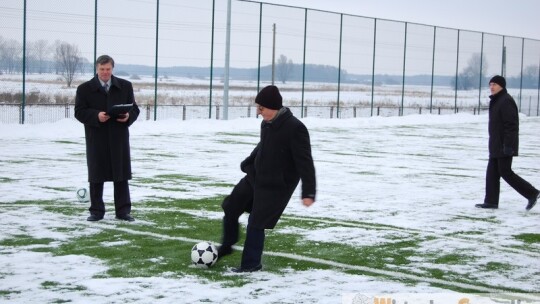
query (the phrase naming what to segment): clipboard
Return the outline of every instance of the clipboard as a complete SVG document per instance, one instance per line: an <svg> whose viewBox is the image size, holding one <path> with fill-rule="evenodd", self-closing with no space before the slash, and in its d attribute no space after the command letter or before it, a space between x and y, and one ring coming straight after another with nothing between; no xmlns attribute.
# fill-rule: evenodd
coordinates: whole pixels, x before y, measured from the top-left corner
<svg viewBox="0 0 540 304"><path fill-rule="evenodd" d="M128 112L133 108L133 104L117 104L119 105L114 105L107 111L107 115L108 115L112 118L118 118L122 116L124 114Z"/></svg>

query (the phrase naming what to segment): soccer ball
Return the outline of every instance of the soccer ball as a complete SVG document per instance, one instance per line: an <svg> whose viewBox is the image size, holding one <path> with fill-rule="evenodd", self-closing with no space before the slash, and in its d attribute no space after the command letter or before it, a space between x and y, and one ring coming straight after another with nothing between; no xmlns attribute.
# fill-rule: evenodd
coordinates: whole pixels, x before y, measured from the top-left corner
<svg viewBox="0 0 540 304"><path fill-rule="evenodd" d="M212 266L217 262L218 256L218 252L216 246L208 242L201 242L193 246L191 253L191 259L194 265L201 268L208 268Z"/></svg>
<svg viewBox="0 0 540 304"><path fill-rule="evenodd" d="M90 201L89 197L89 193L86 188L81 188L77 190L76 195L79 202L83 203L87 203Z"/></svg>

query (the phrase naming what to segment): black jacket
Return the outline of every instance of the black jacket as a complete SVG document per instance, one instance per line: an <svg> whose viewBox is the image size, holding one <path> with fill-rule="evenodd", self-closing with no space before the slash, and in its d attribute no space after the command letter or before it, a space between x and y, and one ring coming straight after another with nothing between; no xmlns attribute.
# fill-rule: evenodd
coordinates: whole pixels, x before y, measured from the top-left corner
<svg viewBox="0 0 540 304"><path fill-rule="evenodd" d="M488 133L489 131L489 158L496 158L512 156L518 156L519 140L519 118L518 109L515 101L508 93L506 89L503 89L497 94L490 96ZM508 154L504 154L506 150Z"/></svg>
<svg viewBox="0 0 540 304"><path fill-rule="evenodd" d="M302 188L301 194L302 198L315 198L316 190L316 183L315 170L311 153L310 137L307 129L304 124L295 117L290 110L288 108L270 123L263 121L261 127L260 141L250 155L241 164L241 168L253 181L254 194L252 211L250 217L250 225L259 229L270 229L274 228L290 199L301 178Z"/></svg>
<svg viewBox="0 0 540 304"><path fill-rule="evenodd" d="M88 173L88 182L123 181L132 178L130 154L129 133L128 127L136 120L139 114L139 108L135 102L132 84L128 81L112 76L111 81L111 86L108 93L102 88L96 74L94 78L82 84L76 89L75 118L84 124L85 131ZM129 113L129 120L125 123L121 123L112 118L104 123L99 122L98 113L102 111L106 112L113 104L133 103L134 107Z"/></svg>

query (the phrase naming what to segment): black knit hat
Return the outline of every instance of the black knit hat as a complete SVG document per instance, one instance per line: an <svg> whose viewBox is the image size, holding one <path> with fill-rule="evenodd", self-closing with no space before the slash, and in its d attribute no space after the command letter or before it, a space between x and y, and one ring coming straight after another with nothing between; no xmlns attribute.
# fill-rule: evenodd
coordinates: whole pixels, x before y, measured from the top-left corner
<svg viewBox="0 0 540 304"><path fill-rule="evenodd" d="M502 87L502 88L506 88L506 82L505 78L499 75L495 75L497 76L492 77L489 83L495 83Z"/></svg>
<svg viewBox="0 0 540 304"><path fill-rule="evenodd" d="M282 108L282 97L277 87L273 85L270 85L263 88L257 95L254 102L264 107L269 109L278 110Z"/></svg>

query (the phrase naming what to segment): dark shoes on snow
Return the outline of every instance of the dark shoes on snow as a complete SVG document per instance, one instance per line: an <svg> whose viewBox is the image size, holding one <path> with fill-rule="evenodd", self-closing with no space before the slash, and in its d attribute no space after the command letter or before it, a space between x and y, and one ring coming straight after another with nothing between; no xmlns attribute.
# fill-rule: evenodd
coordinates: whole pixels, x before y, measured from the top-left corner
<svg viewBox="0 0 540 304"><path fill-rule="evenodd" d="M136 220L129 214L125 214L127 215L116 216L116 219L125 221L132 222Z"/></svg>
<svg viewBox="0 0 540 304"><path fill-rule="evenodd" d="M91 214L87 219L87 221L91 221L93 222L98 221L103 219L102 215L101 217L97 215L93 214Z"/></svg>
<svg viewBox="0 0 540 304"><path fill-rule="evenodd" d="M116 219L130 222L136 221L135 220L131 215L127 214L128 215L116 216ZM95 214L91 214L87 219L87 221L95 222L103 219L103 216L99 216Z"/></svg>
<svg viewBox="0 0 540 304"><path fill-rule="evenodd" d="M530 199L529 200L527 205L526 208L527 211L531 210L536 204L538 200L539 198L540 200L540 192L539 192L536 197L534 197Z"/></svg>
<svg viewBox="0 0 540 304"><path fill-rule="evenodd" d="M540 191L537 195L532 198L528 200L528 203L525 209L528 211L532 209L540 198ZM484 203L482 204L476 204L475 207L485 209L498 209L498 204L492 204Z"/></svg>
<svg viewBox="0 0 540 304"><path fill-rule="evenodd" d="M260 264L253 267L242 267L234 268L233 267L232 272L237 273L246 273L259 271L262 269L262 265ZM218 249L218 260L228 255L232 254L233 250L231 246L219 246Z"/></svg>
<svg viewBox="0 0 540 304"><path fill-rule="evenodd" d="M475 206L476 208L489 209L498 209L498 205L496 204L492 204L484 203L482 204L476 204Z"/></svg>
<svg viewBox="0 0 540 304"><path fill-rule="evenodd" d="M262 264L259 264L259 265L252 267L244 267L234 268L233 267L232 272L239 273L243 273L254 272L262 270Z"/></svg>

